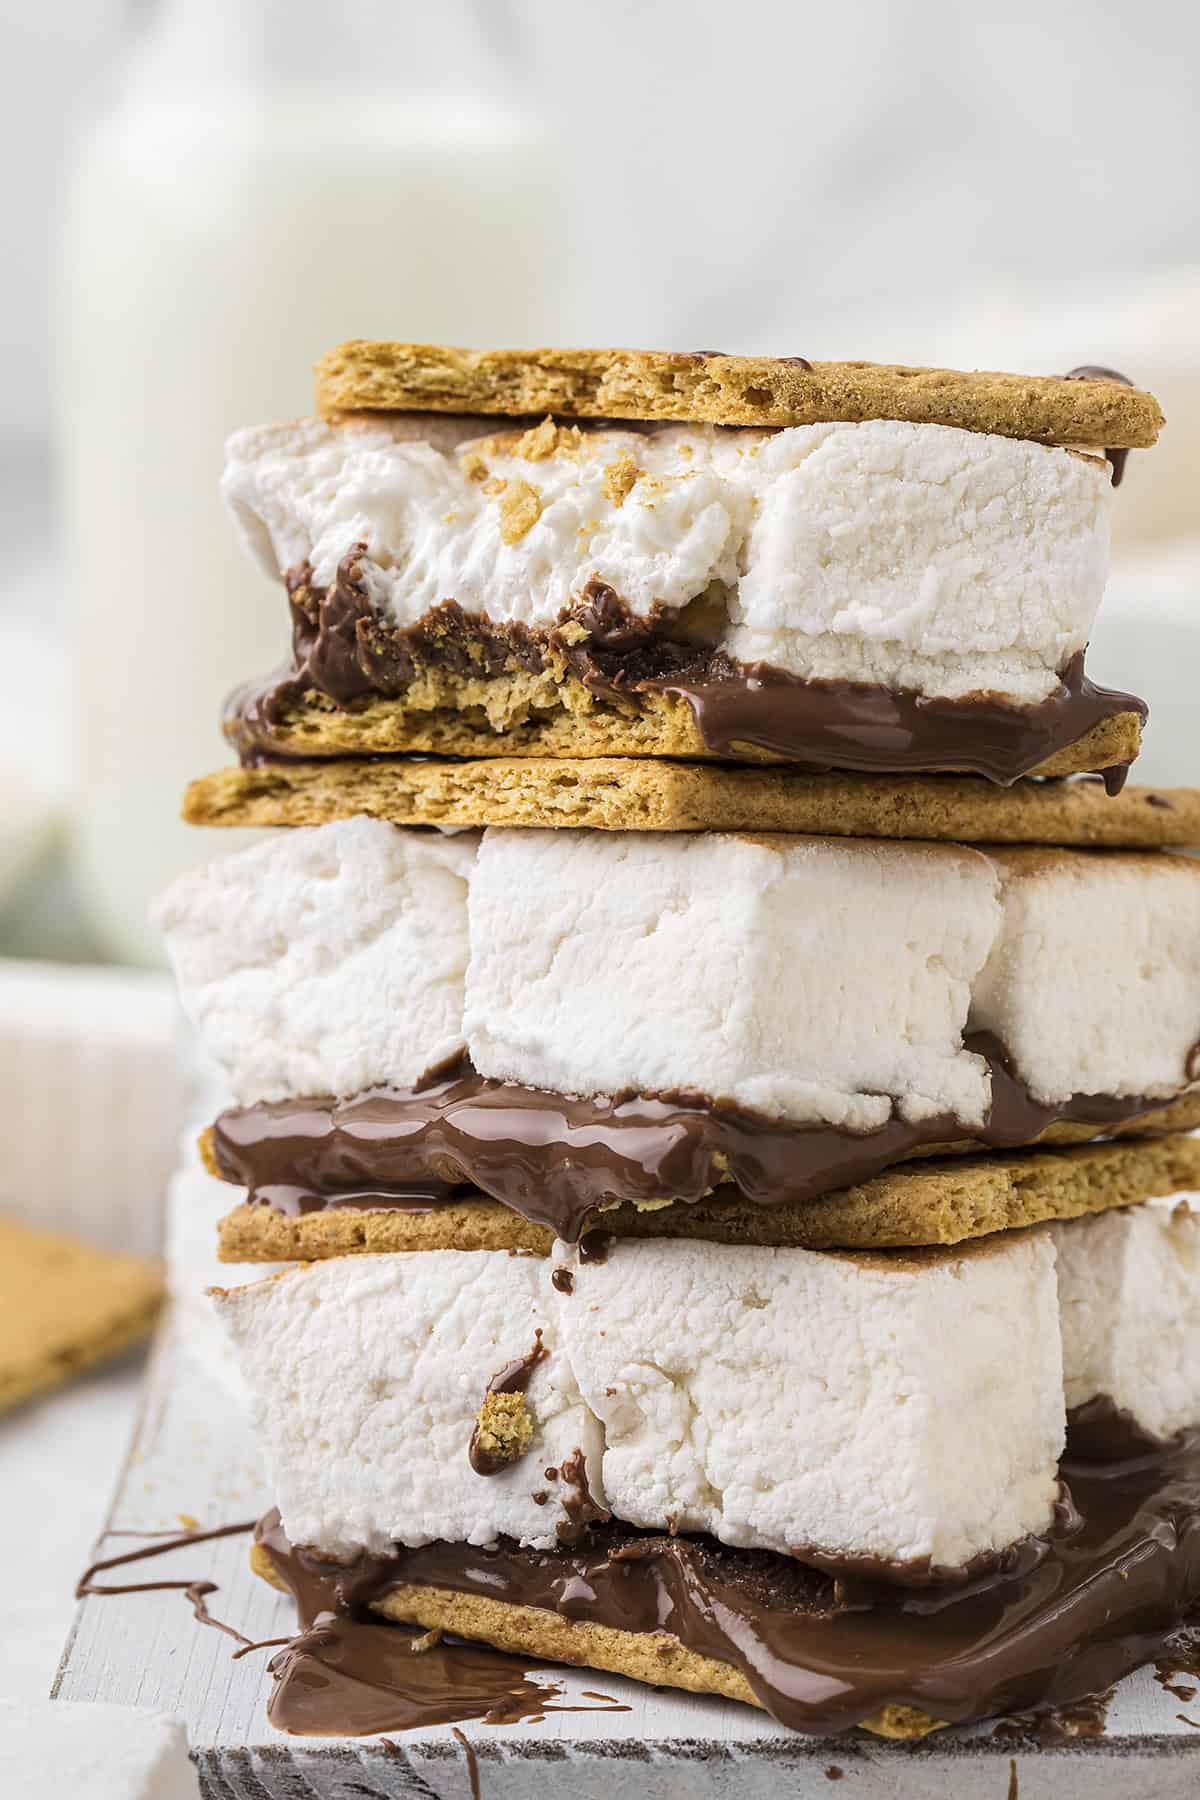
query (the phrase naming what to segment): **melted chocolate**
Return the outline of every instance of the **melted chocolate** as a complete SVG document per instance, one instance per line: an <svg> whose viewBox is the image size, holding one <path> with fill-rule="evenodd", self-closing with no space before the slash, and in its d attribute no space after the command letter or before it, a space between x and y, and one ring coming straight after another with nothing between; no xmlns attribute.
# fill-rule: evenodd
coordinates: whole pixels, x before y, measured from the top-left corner
<svg viewBox="0 0 1200 1800"><path fill-rule="evenodd" d="M492 1377L487 1386L486 1394L501 1394L526 1393L535 1368L549 1355L542 1342L542 1332L539 1328L535 1334L535 1341L530 1351L508 1363ZM479 1476L489 1476L510 1465L515 1458L507 1455L486 1450L479 1441L479 1424L477 1419L468 1448L468 1457L472 1468Z"/></svg>
<svg viewBox="0 0 1200 1800"><path fill-rule="evenodd" d="M955 1724L1002 1713L1078 1709L1135 1667L1160 1655L1200 1599L1200 1438L1194 1435L1154 1455L1110 1465L1063 1462L1079 1517L1046 1535L1044 1554L1017 1573L1001 1571L952 1589L896 1589L864 1599L835 1578L773 1553L730 1549L709 1539L674 1538L611 1526L589 1529L575 1547L540 1553L503 1541L491 1550L439 1543L343 1567L289 1546L273 1516L260 1527L260 1538L285 1584L297 1595L303 1620L319 1610L356 1617L396 1584L426 1585L526 1605L636 1633L669 1632L688 1648L739 1669L762 1704L781 1724L820 1735L847 1730L889 1704L912 1707Z"/></svg>
<svg viewBox="0 0 1200 1800"><path fill-rule="evenodd" d="M317 587L306 563L286 575L293 625L293 666L263 683L240 687L226 704L225 729L245 763L297 754L281 742L289 711L313 691L346 708L370 696L402 695L422 666L433 664L463 675L488 676L565 667L598 699L628 707L646 693L676 694L687 700L705 745L714 754L737 761L743 747L764 750L807 769L876 773L963 771L1009 785L1109 717L1128 711L1146 717L1145 703L1130 695L1096 686L1084 674L1082 651L1061 671L1058 691L1034 707L1021 707L983 694L952 701L872 684L804 679L764 663L738 664L710 637L686 638L680 616L661 606L639 616L608 586L594 577L549 630L464 612L453 600L443 601L410 627L389 626L376 612L361 577L362 542L343 558L331 588ZM1128 771L1125 765L1102 772L1110 792L1118 792ZM340 754L306 746L304 755Z"/></svg>
<svg viewBox="0 0 1200 1800"><path fill-rule="evenodd" d="M1070 1410L1068 1417L1069 1438L1072 1454L1078 1461L1104 1463L1154 1455L1165 1448L1164 1441L1147 1432L1132 1413L1117 1406L1109 1396L1101 1394Z"/></svg>
<svg viewBox="0 0 1200 1800"><path fill-rule="evenodd" d="M256 1523L252 1520L206 1530L191 1530L177 1534L158 1531L143 1533L119 1530L107 1531L104 1536L137 1536L161 1541L144 1543L140 1548L93 1562L78 1579L74 1592L76 1599L92 1596L116 1596L147 1592L180 1591L187 1600L198 1623L222 1632L243 1647L240 1655L256 1646L233 1627L214 1617L208 1610L206 1597L219 1591L216 1584L206 1579L188 1578L115 1584L98 1584L94 1579L98 1573L140 1562L198 1544L253 1531Z"/></svg>
<svg viewBox="0 0 1200 1800"><path fill-rule="evenodd" d="M909 1154L970 1139L992 1150L1026 1145L1058 1119L1108 1127L1162 1107L1162 1100L1079 1095L1059 1105L1037 1104L1009 1067L1002 1045L988 1032L967 1037L966 1049L987 1059L993 1093L988 1121L980 1130L943 1116L911 1124L895 1116L879 1129L860 1134L830 1126L791 1125L703 1096L570 1097L482 1078L464 1063L416 1090L376 1089L350 1100L314 1099L265 1103L224 1112L213 1127L213 1149L222 1177L248 1190L248 1197L292 1215L334 1207L428 1209L453 1198L460 1187L478 1190L574 1243L601 1207L670 1198L693 1203L727 1181L755 1205L797 1204L870 1179Z"/></svg>

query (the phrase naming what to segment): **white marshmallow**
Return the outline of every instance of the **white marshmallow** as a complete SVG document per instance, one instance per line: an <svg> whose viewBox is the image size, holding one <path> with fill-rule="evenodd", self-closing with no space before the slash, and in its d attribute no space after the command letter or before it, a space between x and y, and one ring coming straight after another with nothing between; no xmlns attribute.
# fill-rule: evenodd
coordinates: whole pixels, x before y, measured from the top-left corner
<svg viewBox="0 0 1200 1800"><path fill-rule="evenodd" d="M1187 1087L1187 1057L1200 1032L1200 862L1164 855L1047 851L983 853L958 846L763 836L491 830L449 841L361 820L284 834L178 882L159 907L186 1005L241 1099L356 1093L378 1082L402 1086L465 1045L482 1074L564 1092L698 1090L780 1117L871 1130L896 1112L912 1121L948 1112L968 1128L981 1126L992 1099L986 1063L963 1048L963 1031L986 1027L998 1034L1037 1099L1053 1103L1077 1093L1168 1098Z"/></svg>
<svg viewBox="0 0 1200 1800"><path fill-rule="evenodd" d="M478 842L473 833L451 838L402 831L383 823L357 818L321 827L292 830L181 877L156 904L154 921L164 934L185 1006L242 1104L309 1093L349 1096L384 1081L407 1086L462 1049L463 981L467 958L467 882Z"/></svg>
<svg viewBox="0 0 1200 1800"><path fill-rule="evenodd" d="M576 1290L560 1307L562 1338L584 1397L605 1425L604 1485L612 1511L637 1525L710 1532L727 1543L783 1551L807 1549L955 1566L1047 1525L1056 1497L1064 1418L1053 1252L1046 1241L1023 1235L973 1253L939 1255L924 1262L668 1240L615 1244L605 1264L570 1259Z"/></svg>
<svg viewBox="0 0 1200 1800"><path fill-rule="evenodd" d="M200 1800L198 1774L189 1759L185 1726L176 1718L144 1708L89 1702L0 1700L0 1792L14 1800L177 1800Z"/></svg>
<svg viewBox="0 0 1200 1800"><path fill-rule="evenodd" d="M1174 1194L1125 1209L1048 1227L1057 1245L1066 1400L1069 1409L1105 1395L1154 1437L1167 1438L1200 1422L1200 1194Z"/></svg>
<svg viewBox="0 0 1200 1800"><path fill-rule="evenodd" d="M368 545L362 573L373 600L391 621L406 626L446 598L496 619L549 626L594 575L610 585L639 616L659 604L677 612L718 584L729 605L728 653L810 677L875 682L951 698L986 690L1033 704L1056 689L1056 671L1087 642L1107 574L1110 482L1104 461L1026 442L938 426L880 421L802 426L773 432L684 425L651 432L601 429L548 457L518 454L518 433L480 441L489 477L535 489L541 515L514 544L501 533L504 495L464 472L461 419L414 442L413 420L331 423L312 421L239 432L229 441L223 490L253 550L272 574L309 558L317 583L331 583L340 559L360 540ZM627 456L640 472L620 501L606 490L605 469Z"/></svg>
<svg viewBox="0 0 1200 1800"><path fill-rule="evenodd" d="M472 1059L481 1073L569 1093L695 1089L779 1116L869 1128L887 1120L894 1095L912 1119L947 1111L978 1125L990 1102L986 1064L961 1049L971 990L999 926L996 873L985 856L959 847L765 837L490 830L484 837L470 889L471 954L466 987L466 1027Z"/></svg>
<svg viewBox="0 0 1200 1800"><path fill-rule="evenodd" d="M1184 857L1156 854L1057 853L1030 850L996 852L1003 874L1003 927L972 993L971 1024L997 1033L1037 1100L1055 1102L1076 1094L1174 1096L1188 1083L1187 1063L1200 1035L1200 863Z"/></svg>
<svg viewBox="0 0 1200 1800"><path fill-rule="evenodd" d="M218 1300L250 1389L288 1535L336 1554L439 1539L485 1543L501 1532L550 1547L562 1489L542 1475L580 1445L593 1460L588 1484L623 1520L644 1526L709 1531L732 1545L863 1554L954 1566L1046 1525L1056 1497L1064 1414L1052 1240L1044 1235L1012 1236L1001 1245L921 1259L850 1258L810 1252L660 1241L615 1245L606 1264L586 1263L562 1245L553 1259L574 1269L575 1293L559 1294L547 1263L496 1252L418 1252L327 1261ZM538 1324L551 1351L528 1390L538 1436L524 1459L496 1477L476 1477L466 1457L473 1419L490 1375L529 1347ZM539 1487L551 1495L541 1509L529 1497Z"/></svg>
<svg viewBox="0 0 1200 1800"><path fill-rule="evenodd" d="M341 1557L438 1540L486 1545L503 1533L533 1547L552 1548L574 1491L568 1482L544 1474L583 1450L592 1494L600 1500L600 1428L582 1403L569 1362L560 1349L555 1295L545 1260L499 1252L434 1251L341 1258L301 1267L291 1273L214 1296L253 1398L253 1413L288 1536ZM548 1356L535 1368L526 1394L535 1432L525 1456L492 1476L478 1476L467 1458L472 1429L490 1380L504 1365L532 1350L539 1327Z"/></svg>

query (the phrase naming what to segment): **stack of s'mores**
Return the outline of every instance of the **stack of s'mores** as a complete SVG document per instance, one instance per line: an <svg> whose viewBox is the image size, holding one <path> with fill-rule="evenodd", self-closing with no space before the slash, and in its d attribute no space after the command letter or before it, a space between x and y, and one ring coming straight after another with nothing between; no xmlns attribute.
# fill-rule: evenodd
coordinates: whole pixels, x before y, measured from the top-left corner
<svg viewBox="0 0 1200 1800"><path fill-rule="evenodd" d="M916 1735L936 1724L1079 1700L1156 1653L1200 1594L1200 1138L1200 864L1169 852L1200 840L1200 795L1126 786L1146 709L1088 679L1083 657L1105 580L1113 489L1127 450L1152 445L1161 421L1155 400L1102 369L1049 378L688 354L495 352L349 343L319 365L317 419L241 432L230 443L224 489L249 544L287 590L294 654L278 677L235 694L226 725L241 761L192 785L186 812L197 823L286 827L177 883L159 909L185 1001L235 1096L202 1142L209 1170L231 1184L222 1255L303 1266L216 1298L251 1390L279 1504L254 1549L259 1571L325 1611L354 1611L760 1706L797 1729Z"/></svg>

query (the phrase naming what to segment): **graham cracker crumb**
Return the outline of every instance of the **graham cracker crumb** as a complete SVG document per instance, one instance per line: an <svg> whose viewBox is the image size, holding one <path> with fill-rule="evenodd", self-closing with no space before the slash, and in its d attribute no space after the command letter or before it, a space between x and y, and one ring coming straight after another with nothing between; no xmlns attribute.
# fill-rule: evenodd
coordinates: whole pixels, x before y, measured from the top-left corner
<svg viewBox="0 0 1200 1800"><path fill-rule="evenodd" d="M500 503L500 535L505 543L511 545L517 543L536 523L542 512L541 489L524 481L516 481L508 485Z"/></svg>
<svg viewBox="0 0 1200 1800"><path fill-rule="evenodd" d="M626 452L605 467L603 478L604 492L614 507L620 508L637 481L641 472L631 456Z"/></svg>
<svg viewBox="0 0 1200 1800"><path fill-rule="evenodd" d="M533 1434L533 1424L523 1392L487 1393L479 1409L472 1444L487 1462L495 1466L508 1466L518 1461L528 1448Z"/></svg>
<svg viewBox="0 0 1200 1800"><path fill-rule="evenodd" d="M459 459L462 473L468 481L482 483L487 480L488 472L488 464L482 455L475 451L465 451Z"/></svg>

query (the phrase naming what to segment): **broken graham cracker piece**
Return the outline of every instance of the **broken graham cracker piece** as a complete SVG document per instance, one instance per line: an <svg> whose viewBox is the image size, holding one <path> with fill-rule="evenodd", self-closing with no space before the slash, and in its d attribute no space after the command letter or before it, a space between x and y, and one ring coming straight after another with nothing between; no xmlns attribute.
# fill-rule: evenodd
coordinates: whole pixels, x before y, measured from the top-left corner
<svg viewBox="0 0 1200 1800"><path fill-rule="evenodd" d="M470 1459L477 1473L493 1473L518 1461L524 1454L533 1436L533 1425L524 1392L488 1391L480 1406L470 1444Z"/></svg>
<svg viewBox="0 0 1200 1800"><path fill-rule="evenodd" d="M906 1163L866 1183L802 1203L767 1207L748 1201L729 1186L700 1201L644 1210L625 1204L595 1216L594 1228L621 1238L691 1238L716 1243L869 1251L944 1246L1050 1220L1073 1218L1200 1187L1200 1138L1179 1133L1150 1139L1121 1139L1056 1150ZM227 1262L317 1260L335 1256L440 1249L524 1251L548 1257L555 1233L493 1200L474 1195L422 1213L334 1208L290 1217L263 1203L242 1203L220 1222L220 1259Z"/></svg>
<svg viewBox="0 0 1200 1800"><path fill-rule="evenodd" d="M1003 789L977 777L909 777L829 775L624 758L550 761L511 759L464 762L354 759L325 762L273 762L218 770L189 784L182 813L190 824L210 826L310 826L361 815L404 826L516 826L623 831L785 832L812 835L990 844L1018 843L1158 849L1200 845L1200 790L1129 788L1110 798L1098 781L1022 781Z"/></svg>
<svg viewBox="0 0 1200 1800"><path fill-rule="evenodd" d="M570 1620L557 1612L442 1588L400 1583L370 1605L373 1611L396 1622L447 1631L541 1663L558 1662L624 1676L652 1685L720 1696L762 1708L749 1683L735 1667L687 1648L669 1632L636 1633L584 1620ZM922 1737L942 1723L912 1708L888 1705L863 1723L863 1728L880 1736L897 1739ZM270 1585L286 1592L265 1548L256 1542L249 1551L252 1571Z"/></svg>
<svg viewBox="0 0 1200 1800"><path fill-rule="evenodd" d="M158 1266L138 1258L101 1251L64 1236L37 1231L10 1219L0 1218L0 1412L14 1406L38 1393L62 1385L87 1368L115 1356L149 1336L163 1300L163 1278Z"/></svg>
<svg viewBox="0 0 1200 1800"><path fill-rule="evenodd" d="M808 362L804 357L764 358L713 353L589 349L473 350L444 346L356 340L344 343L322 357L316 367L316 400L321 412L416 411L577 417L767 427L888 419L947 426L1050 444L1101 448L1148 447L1155 442L1164 419L1154 396L1115 381L887 365L867 362Z"/></svg>

